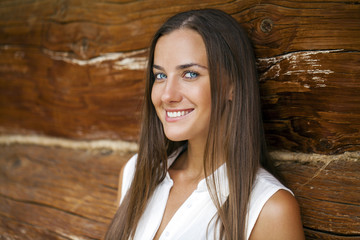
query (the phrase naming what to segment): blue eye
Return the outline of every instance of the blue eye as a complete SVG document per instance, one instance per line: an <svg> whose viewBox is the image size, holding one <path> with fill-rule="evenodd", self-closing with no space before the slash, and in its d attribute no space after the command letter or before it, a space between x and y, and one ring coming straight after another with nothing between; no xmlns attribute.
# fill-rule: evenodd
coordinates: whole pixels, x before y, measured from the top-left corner
<svg viewBox="0 0 360 240"><path fill-rule="evenodd" d="M155 80L159 80L166 79L167 76L163 73L158 73L153 75L155 75Z"/></svg>
<svg viewBox="0 0 360 240"><path fill-rule="evenodd" d="M190 72L186 72L184 75L185 78L192 79L198 77L199 74L195 72L189 71Z"/></svg>

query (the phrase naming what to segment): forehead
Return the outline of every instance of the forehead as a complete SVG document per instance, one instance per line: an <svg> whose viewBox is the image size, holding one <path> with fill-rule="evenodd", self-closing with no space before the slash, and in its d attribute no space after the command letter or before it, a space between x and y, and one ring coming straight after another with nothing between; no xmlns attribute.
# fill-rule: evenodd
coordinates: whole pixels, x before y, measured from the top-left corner
<svg viewBox="0 0 360 240"><path fill-rule="evenodd" d="M198 63L207 66L207 57L205 44L200 34L193 30L187 29L179 29L171 32L159 38L155 48L154 55L154 64L159 65L185 64L190 63Z"/></svg>

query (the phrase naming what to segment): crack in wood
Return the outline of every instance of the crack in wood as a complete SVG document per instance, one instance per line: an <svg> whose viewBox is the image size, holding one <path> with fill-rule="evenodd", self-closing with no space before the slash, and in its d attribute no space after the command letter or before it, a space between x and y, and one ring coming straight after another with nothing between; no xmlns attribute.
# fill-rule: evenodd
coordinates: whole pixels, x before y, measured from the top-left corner
<svg viewBox="0 0 360 240"><path fill-rule="evenodd" d="M272 57L260 58L257 59L260 63L263 62L270 64L275 64L280 62L284 60L290 60L291 63L296 63L293 61L296 61L300 56L305 57L318 54L325 54L344 51L344 49L329 49L325 50L307 50L290 52L288 53Z"/></svg>
<svg viewBox="0 0 360 240"><path fill-rule="evenodd" d="M346 202L336 201L327 200L315 197L306 197L302 195L296 195L296 198L301 201L303 199L305 199L309 201L315 202L315 201L323 203L331 203L335 205L341 205L345 207L347 206L358 207L358 205L356 204ZM360 219L360 215L358 218ZM296 191L299 189L294 190Z"/></svg>
<svg viewBox="0 0 360 240"><path fill-rule="evenodd" d="M274 79L278 78L280 75L293 76L310 75L309 79L313 80L315 84L314 87L317 88L321 88L326 87L326 79L321 76L332 74L336 72L330 69L322 69L324 68L320 62L319 57L314 57L314 55L321 54L327 54L332 53L341 52L345 49L332 49L330 50L320 50L298 51L292 52L277 56L273 57L263 58L258 58L257 64L260 68L267 69L260 77L259 81L265 81L269 79L269 78ZM283 61L287 61L291 66L290 68L281 66ZM306 83L301 87L308 89L312 87ZM270 75L267 73L271 73Z"/></svg>
<svg viewBox="0 0 360 240"><path fill-rule="evenodd" d="M35 145L51 147L52 146L73 149L83 149L107 151L128 152L138 152L138 143L119 140L109 140L107 139L86 141L82 140L74 140L54 137L34 135L4 135L0 137L0 145L24 144L25 145ZM341 154L331 155L320 154L283 151L273 151L269 153L275 161L288 161L311 162L324 162L325 164L335 160L352 161L360 161L360 151L352 152L345 152Z"/></svg>
<svg viewBox="0 0 360 240"><path fill-rule="evenodd" d="M312 228L310 227L304 226L303 225L304 229L315 232L320 233L322 233L327 235L343 237L353 238L354 237L360 237L360 234L343 234L335 232L322 230Z"/></svg>
<svg viewBox="0 0 360 240"><path fill-rule="evenodd" d="M7 220L15 221L16 222L26 226L47 232L55 234L55 235L67 240L72 240L72 238L69 238L60 234L57 232L46 228L46 227L39 225L38 225L15 218L11 218L5 215L1 215L1 217ZM7 233L1 233L0 237L4 237L8 240L9 239L19 239L17 238L13 238L13 236L11 235L6 236ZM17 229L18 232L22 234L27 234L27 230L21 227ZM9 238L6 238L7 237ZM3 238L0 238L1 239Z"/></svg>
<svg viewBox="0 0 360 240"><path fill-rule="evenodd" d="M353 161L355 162L360 160L360 151L349 152L345 152L341 154L327 155L324 154L308 153L292 152L286 151L272 151L270 153L272 157L275 161L288 161L309 162L324 162L325 164L331 162L335 160L346 161Z"/></svg>
<svg viewBox="0 0 360 240"><path fill-rule="evenodd" d="M137 55L146 53L147 49L136 50L129 52L116 52L103 54L99 56L90 59L84 60L73 58L69 52L63 52L53 51L49 49L43 48L42 52L47 55L53 60L62 61L73 64L81 66L94 65L99 65L106 61L116 61L115 64L118 70L128 69L131 70L144 70L147 63L147 57L132 57Z"/></svg>
<svg viewBox="0 0 360 240"><path fill-rule="evenodd" d="M41 207L43 207L53 209L67 214L85 219L92 222L97 222L97 220L92 219L82 215L78 214L77 213L65 210L51 205L33 201L17 199L0 193L0 197L2 197L9 200L21 203L35 205Z"/></svg>
<svg viewBox="0 0 360 240"><path fill-rule="evenodd" d="M306 182L302 184L298 187L297 187L295 191L300 191L302 188L308 184L320 174L333 160L332 160L325 162L322 167L317 170L314 175L309 178Z"/></svg>
<svg viewBox="0 0 360 240"><path fill-rule="evenodd" d="M0 137L0 145L23 144L27 144L45 146L50 146L48 147L55 146L64 148L75 149L90 149L99 150L110 149L114 151L129 152L137 152L138 148L137 144L133 142L128 142L120 140L99 140L85 141L81 141L51 137L32 135L33 136L11 135L4 135Z"/></svg>
<svg viewBox="0 0 360 240"><path fill-rule="evenodd" d="M131 70L145 70L145 69L147 62L147 58L143 57L131 57L133 58L127 57L129 58L125 58L119 61L116 61L114 65L114 69L118 70L122 70L126 69Z"/></svg>

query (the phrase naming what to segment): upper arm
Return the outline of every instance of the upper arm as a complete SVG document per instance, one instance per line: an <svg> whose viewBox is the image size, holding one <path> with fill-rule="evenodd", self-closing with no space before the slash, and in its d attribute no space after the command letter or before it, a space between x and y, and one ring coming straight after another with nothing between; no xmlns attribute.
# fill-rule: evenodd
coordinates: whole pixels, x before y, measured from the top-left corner
<svg viewBox="0 0 360 240"><path fill-rule="evenodd" d="M121 198L122 194L122 186L123 176L125 165L126 164L124 164L121 169L119 175L118 191L117 196L117 205L121 204L120 203Z"/></svg>
<svg viewBox="0 0 360 240"><path fill-rule="evenodd" d="M275 239L280 240L284 239L303 240L304 236L300 214L300 210L297 202L293 195L287 191L283 190L279 190L268 200L261 211L253 229L249 239L253 240L262 239Z"/></svg>

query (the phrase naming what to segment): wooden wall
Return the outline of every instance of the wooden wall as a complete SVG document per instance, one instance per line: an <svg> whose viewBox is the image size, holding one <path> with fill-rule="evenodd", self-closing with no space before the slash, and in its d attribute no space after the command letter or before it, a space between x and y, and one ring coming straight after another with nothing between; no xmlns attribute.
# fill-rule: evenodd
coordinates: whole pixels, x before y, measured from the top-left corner
<svg viewBox="0 0 360 240"><path fill-rule="evenodd" d="M151 36L164 20L177 12L199 8L217 8L232 14L247 30L256 50L261 88L264 118L268 142L273 155L277 160L277 166L295 193L301 206L305 231L308 239L360 239L360 233L360 1L307 1L259 0L227 1L223 0L173 1L32 0L34 1L1 0L0 5L0 139L3 144L12 135L45 137L55 137L73 141L119 140L136 142L137 136L147 50ZM101 238L116 207L111 200L115 195L117 171L129 156L128 152L105 151L106 160L95 161L101 154L94 152L24 145L4 145L0 150L0 182L0 229L5 233L0 236L26 236L19 228L36 236L50 236L58 238ZM91 174L87 175L89 169L78 168L82 164L92 164ZM71 166L79 170L79 178L72 177ZM76 224L68 228L64 227L64 218ZM65 188L75 182L80 190ZM104 167L103 173L94 170ZM79 155L80 159L73 158L72 154ZM95 195L88 194L91 188ZM75 198L84 200L76 203ZM62 222L55 221L60 216ZM100 204L106 207L97 208Z"/></svg>

